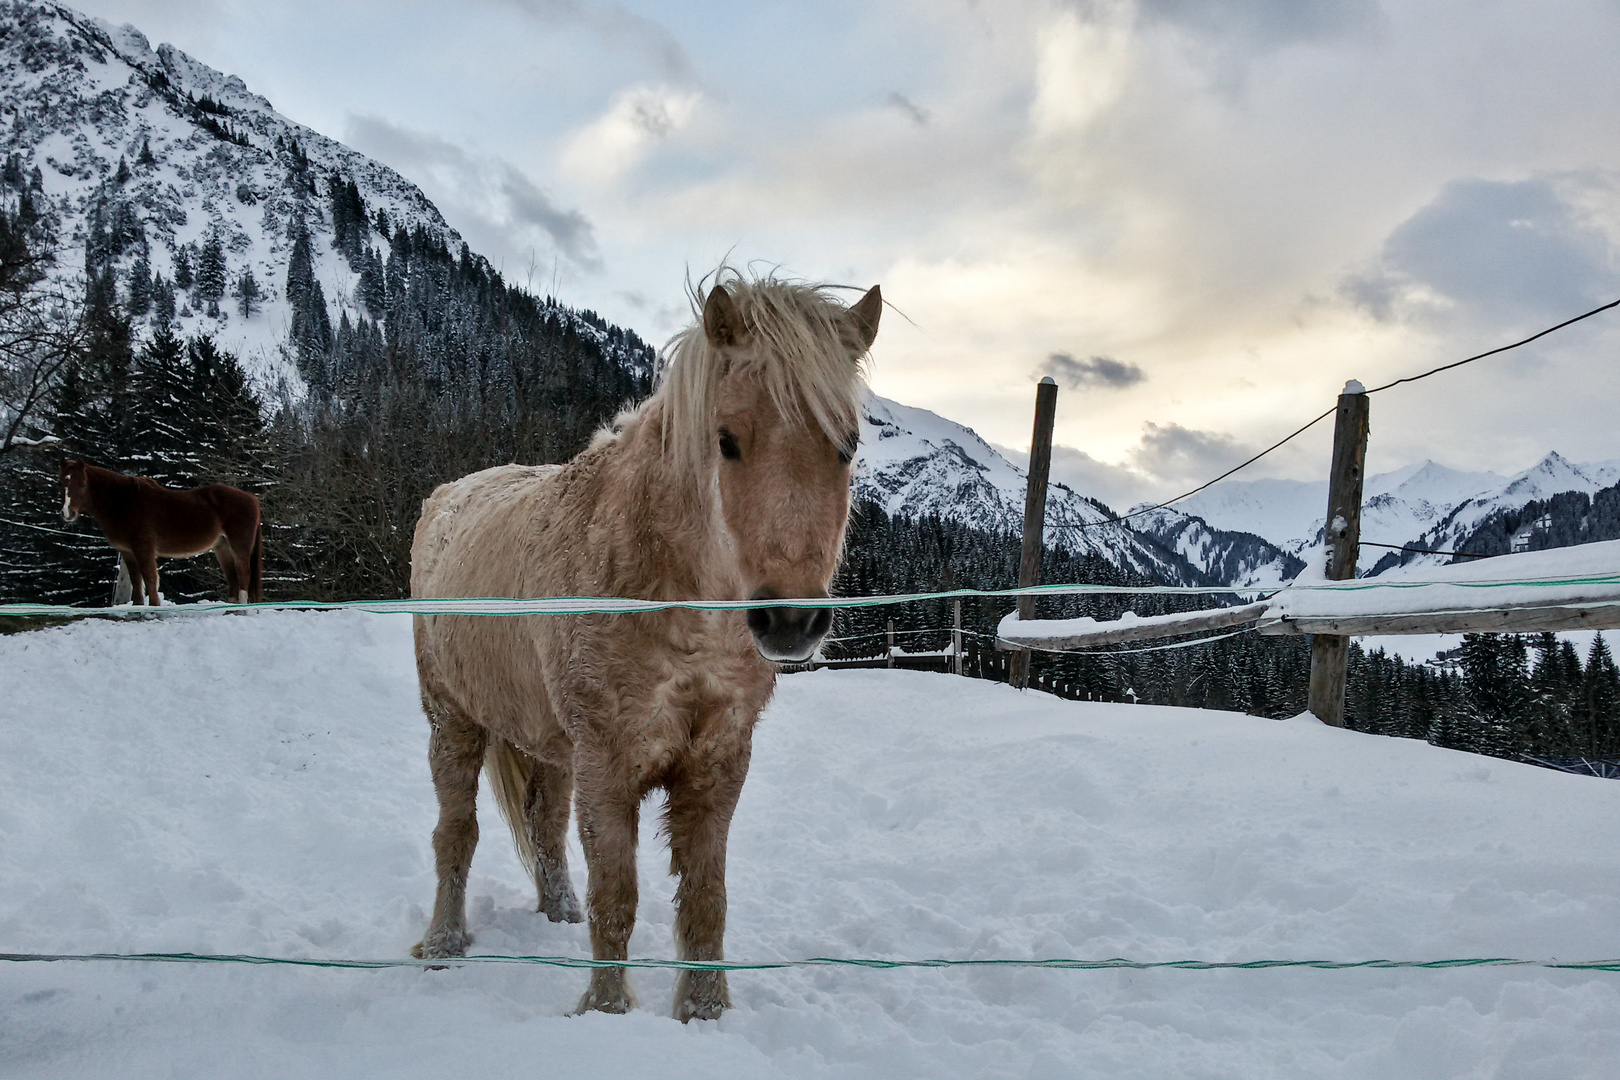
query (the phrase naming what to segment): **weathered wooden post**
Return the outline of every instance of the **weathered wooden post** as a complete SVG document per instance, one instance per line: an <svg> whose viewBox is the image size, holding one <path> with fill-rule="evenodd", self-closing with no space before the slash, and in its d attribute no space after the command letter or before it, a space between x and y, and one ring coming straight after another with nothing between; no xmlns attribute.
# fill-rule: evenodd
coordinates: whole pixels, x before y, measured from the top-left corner
<svg viewBox="0 0 1620 1080"><path fill-rule="evenodd" d="M1038 383L1034 424L1029 463L1019 580L1019 588L1026 588L1038 584L1044 544L1044 522L1053 430L1058 386L1049 375ZM1012 654L1008 680L1014 687L1025 688L1028 682L1030 651L1021 648ZM1020 620L1033 618L1035 611L1035 597L1024 596L1017 599L1017 613Z"/></svg>
<svg viewBox="0 0 1620 1080"><path fill-rule="evenodd" d="M887 621L887 667L892 668L895 666L894 656L895 646L895 624L892 618Z"/></svg>
<svg viewBox="0 0 1620 1080"><path fill-rule="evenodd" d="M1325 531L1327 551L1326 577L1330 580L1352 579L1356 574L1359 545L1359 525L1369 424L1369 398L1361 383L1351 379L1338 399ZM1309 711L1323 722L1336 727L1343 727L1349 638L1342 636L1313 634L1308 703Z"/></svg>
<svg viewBox="0 0 1620 1080"><path fill-rule="evenodd" d="M952 643L952 672L956 675L960 676L964 674L963 639L962 630L962 607L960 597L953 602L954 616L954 623Z"/></svg>

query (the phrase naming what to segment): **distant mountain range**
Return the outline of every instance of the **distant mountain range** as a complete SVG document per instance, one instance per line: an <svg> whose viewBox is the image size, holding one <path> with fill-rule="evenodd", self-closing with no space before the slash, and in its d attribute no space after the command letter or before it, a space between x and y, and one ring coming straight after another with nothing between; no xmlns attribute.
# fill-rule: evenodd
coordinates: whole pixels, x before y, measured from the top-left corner
<svg viewBox="0 0 1620 1080"><path fill-rule="evenodd" d="M1454 470L1430 461L1369 477L1365 484L1360 534L1364 541L1449 552L1463 549L1487 518L1520 511L1526 504L1571 491L1591 496L1620 482L1620 460L1577 464L1552 451L1533 466L1511 476ZM1328 488L1325 481L1254 480L1224 482L1177 505L1173 510L1156 511L1145 518L1198 522L1221 530L1246 526L1296 558L1322 544ZM1369 544L1360 550L1358 573L1389 573L1450 562L1448 555L1401 555Z"/></svg>

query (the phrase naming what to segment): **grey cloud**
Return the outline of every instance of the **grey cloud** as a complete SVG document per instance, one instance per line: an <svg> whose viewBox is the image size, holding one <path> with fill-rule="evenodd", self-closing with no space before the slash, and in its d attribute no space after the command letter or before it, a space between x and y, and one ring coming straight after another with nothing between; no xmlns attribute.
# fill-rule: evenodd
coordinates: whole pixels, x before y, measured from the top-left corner
<svg viewBox="0 0 1620 1080"><path fill-rule="evenodd" d="M1167 480L1205 479L1234 464L1243 457L1244 449L1232 436L1224 433L1187 428L1175 423L1162 425L1147 421L1139 445L1132 452L1133 461L1143 472Z"/></svg>
<svg viewBox="0 0 1620 1080"><path fill-rule="evenodd" d="M1051 477L1056 482L1063 483L1079 494L1097 499L1120 512L1156 494L1158 485L1133 469L1100 461L1083 451L1056 443L1052 448Z"/></svg>
<svg viewBox="0 0 1620 1080"><path fill-rule="evenodd" d="M1456 305L1458 317L1491 323L1578 313L1620 290L1615 246L1563 196L1554 177L1511 182L1470 179L1452 182L1430 203L1396 228L1386 239L1375 267L1346 281L1344 291L1351 300L1381 320L1406 314L1408 298L1430 292Z"/></svg>
<svg viewBox="0 0 1620 1080"><path fill-rule="evenodd" d="M513 239L542 240L582 270L602 269L591 223L580 211L561 209L519 169L504 160L475 157L456 145L433 135L412 131L375 116L350 116L344 141L385 161L418 182L474 248L499 262L509 255L517 262L529 261L537 244L512 246Z"/></svg>
<svg viewBox="0 0 1620 1080"><path fill-rule="evenodd" d="M893 91L887 97L886 104L898 110L908 117L916 126L923 127L928 125L931 118L929 112L898 91Z"/></svg>
<svg viewBox="0 0 1620 1080"><path fill-rule="evenodd" d="M695 82L694 69L684 48L669 30L660 23L615 4L595 5L575 0L497 0L504 5L517 10L537 20L581 26L611 46L625 47L640 54L655 65L663 77L685 83Z"/></svg>
<svg viewBox="0 0 1620 1080"><path fill-rule="evenodd" d="M1122 389L1144 381L1146 374L1137 364L1121 362L1105 356L1093 356L1088 359L1078 360L1066 353L1052 353L1039 370L1037 374L1048 375L1072 389L1095 387Z"/></svg>

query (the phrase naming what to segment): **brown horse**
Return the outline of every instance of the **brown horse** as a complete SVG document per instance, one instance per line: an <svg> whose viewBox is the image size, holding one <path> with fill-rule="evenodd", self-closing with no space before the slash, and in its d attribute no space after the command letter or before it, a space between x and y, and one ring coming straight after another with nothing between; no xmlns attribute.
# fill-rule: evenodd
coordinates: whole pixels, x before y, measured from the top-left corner
<svg viewBox="0 0 1620 1080"><path fill-rule="evenodd" d="M564 466L497 467L440 487L425 502L413 544L412 591L418 597L595 595L667 600L825 597L842 551L862 391L859 366L877 331L882 299L876 286L849 309L818 288L774 280L746 281L731 273L693 303L700 322L672 340L658 390ZM778 607L739 612L669 610L651 614L511 617L417 616L415 638L422 701L431 725L429 759L441 814L433 836L438 882L433 917L414 955L431 959L465 954L465 885L478 833L474 804L482 765L538 888L539 910L555 921L579 921L582 915L567 872L565 838L573 792L588 870L587 904L594 957L626 960L637 904L636 844L640 801L656 787L668 795L664 820L677 887L674 933L680 959L723 959L726 839L750 760L752 729L773 691L778 664L809 657L831 624L828 609ZM714 1018L730 1004L724 972L687 970L676 982L674 1016ZM624 967L595 968L579 1009L624 1012L635 1004Z"/></svg>
<svg viewBox="0 0 1620 1080"><path fill-rule="evenodd" d="M261 601L263 560L260 503L254 495L220 483L187 490L171 489L147 478L126 475L67 458L61 468L64 520L73 521L82 513L94 517L130 576L135 604L159 605L157 557L192 557L213 550L227 579L226 599L241 603Z"/></svg>

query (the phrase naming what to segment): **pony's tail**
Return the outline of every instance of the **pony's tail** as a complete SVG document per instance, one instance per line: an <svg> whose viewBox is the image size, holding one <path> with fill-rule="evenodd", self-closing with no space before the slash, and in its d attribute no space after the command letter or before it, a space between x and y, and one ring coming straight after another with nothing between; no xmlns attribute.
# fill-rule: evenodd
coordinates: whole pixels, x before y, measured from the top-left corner
<svg viewBox="0 0 1620 1080"><path fill-rule="evenodd" d="M250 558L249 579L249 598L251 602L262 602L263 596L263 525L262 520L256 527Z"/></svg>
<svg viewBox="0 0 1620 1080"><path fill-rule="evenodd" d="M539 853L525 814L525 799L534 766L532 759L504 739L491 735L486 752L485 769L498 806L510 829L519 859L532 879L536 875Z"/></svg>

